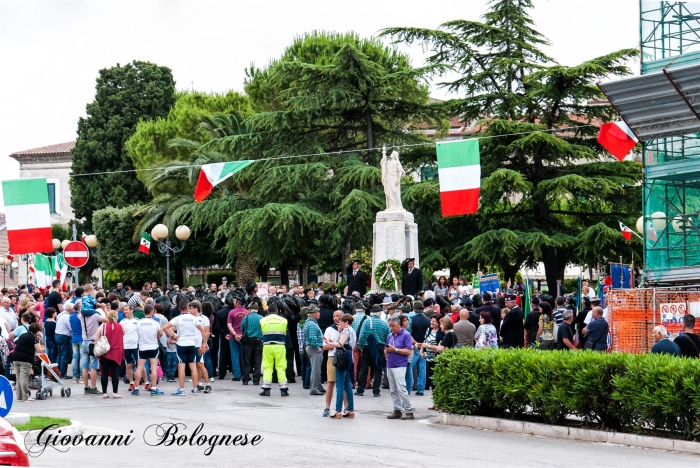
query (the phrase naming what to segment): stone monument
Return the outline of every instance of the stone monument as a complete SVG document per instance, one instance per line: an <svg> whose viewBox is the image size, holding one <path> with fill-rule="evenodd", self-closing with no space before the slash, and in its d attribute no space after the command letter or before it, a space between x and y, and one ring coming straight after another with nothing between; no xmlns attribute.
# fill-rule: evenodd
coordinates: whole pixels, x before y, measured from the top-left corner
<svg viewBox="0 0 700 468"><path fill-rule="evenodd" d="M400 180L405 173L399 160L399 153L394 150L387 159L386 146L382 150L381 168L382 172L382 179L386 200L386 210L378 212L373 227L373 252L371 290L379 290L374 274L377 265L388 259L394 259L400 262L409 257L415 258L415 266L419 268L418 229L412 213L405 210L402 206Z"/></svg>

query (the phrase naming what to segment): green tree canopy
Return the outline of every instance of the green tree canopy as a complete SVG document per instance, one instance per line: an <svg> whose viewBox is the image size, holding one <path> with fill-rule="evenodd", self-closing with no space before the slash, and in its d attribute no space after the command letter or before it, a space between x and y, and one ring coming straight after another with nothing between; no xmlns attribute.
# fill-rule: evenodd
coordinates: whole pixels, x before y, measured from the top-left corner
<svg viewBox="0 0 700 468"><path fill-rule="evenodd" d="M641 211L641 165L635 162L617 162L603 154L594 137L599 123L614 118L612 107L598 104L603 96L594 84L601 78L629 74L625 62L638 52L634 49L621 50L572 67L560 66L539 49L549 43L535 28L528 11L532 6L531 0L501 0L493 2L482 22L459 20L443 24L439 29L389 28L382 33L408 43L419 42L431 48L428 64L449 66L459 74L458 79L440 84L461 96L446 104L466 121L480 120L482 174L480 211L468 219L479 231L455 252L463 260L499 265L511 279L522 264L544 263L548 284L562 278L567 263L602 262L640 252L640 245L636 240L631 244L625 242L619 232L617 218L631 225ZM576 126L565 132L552 130Z"/></svg>
<svg viewBox="0 0 700 468"><path fill-rule="evenodd" d="M188 161L191 151L188 147L168 145L169 141L175 139L185 139L200 143L208 141L212 136L203 128L202 117L217 114L227 114L235 112L245 115L250 114L250 106L247 97L233 91L223 94L210 94L199 92L184 91L176 93L174 105L164 118L160 117L143 119L139 122L134 133L127 141L125 147L136 169L144 169L158 166L171 161ZM147 172L138 172L137 175L141 181L146 181Z"/></svg>
<svg viewBox="0 0 700 468"><path fill-rule="evenodd" d="M95 100L86 106L87 116L79 119L76 145L72 152L71 203L77 219L85 219L84 228L91 230L93 212L106 207L122 207L149 199L144 186L129 172L117 172L134 170L134 166L126 151L125 144L134 131L140 119L166 117L175 99L175 83L170 69L147 62L135 61L123 66L119 65L101 70L97 79ZM108 174L88 175L97 172L109 172Z"/></svg>

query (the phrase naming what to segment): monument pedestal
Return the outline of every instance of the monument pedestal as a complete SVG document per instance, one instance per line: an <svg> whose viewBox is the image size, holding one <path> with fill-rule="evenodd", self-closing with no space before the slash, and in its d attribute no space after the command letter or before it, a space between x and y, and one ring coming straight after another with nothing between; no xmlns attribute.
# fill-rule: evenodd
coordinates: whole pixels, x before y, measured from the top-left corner
<svg viewBox="0 0 700 468"><path fill-rule="evenodd" d="M373 225L373 251L372 268L371 289L375 291L379 290L374 274L377 265L388 259L394 259L401 262L407 258L415 258L415 267L419 267L418 234L418 228L412 213L404 210L389 210L377 212L376 221Z"/></svg>

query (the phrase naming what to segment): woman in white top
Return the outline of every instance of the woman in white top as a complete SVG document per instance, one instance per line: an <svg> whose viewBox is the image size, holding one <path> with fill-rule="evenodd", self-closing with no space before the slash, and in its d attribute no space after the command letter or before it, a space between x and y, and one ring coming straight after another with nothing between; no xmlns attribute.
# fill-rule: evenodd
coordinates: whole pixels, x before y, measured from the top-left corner
<svg viewBox="0 0 700 468"><path fill-rule="evenodd" d="M351 373L354 369L352 355L352 351L356 344L356 335L351 325L354 319L352 315L348 314L344 314L341 318L338 324L338 330L340 334L338 341L333 343L327 342L336 348L335 353L339 348L343 348L347 357L347 365L344 369L336 367L336 413L330 418L337 419L341 419L341 417L354 418L354 408ZM345 412L341 413L343 400L346 404Z"/></svg>

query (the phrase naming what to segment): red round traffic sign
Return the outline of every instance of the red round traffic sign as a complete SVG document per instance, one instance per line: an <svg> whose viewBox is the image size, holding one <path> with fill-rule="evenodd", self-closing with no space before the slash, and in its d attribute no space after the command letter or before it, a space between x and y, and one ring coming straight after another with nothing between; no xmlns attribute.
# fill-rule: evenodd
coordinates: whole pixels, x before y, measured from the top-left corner
<svg viewBox="0 0 700 468"><path fill-rule="evenodd" d="M88 262L89 256L89 252L87 246L81 242L77 241L71 241L66 246L63 253L66 263L70 266L76 268L80 268Z"/></svg>

